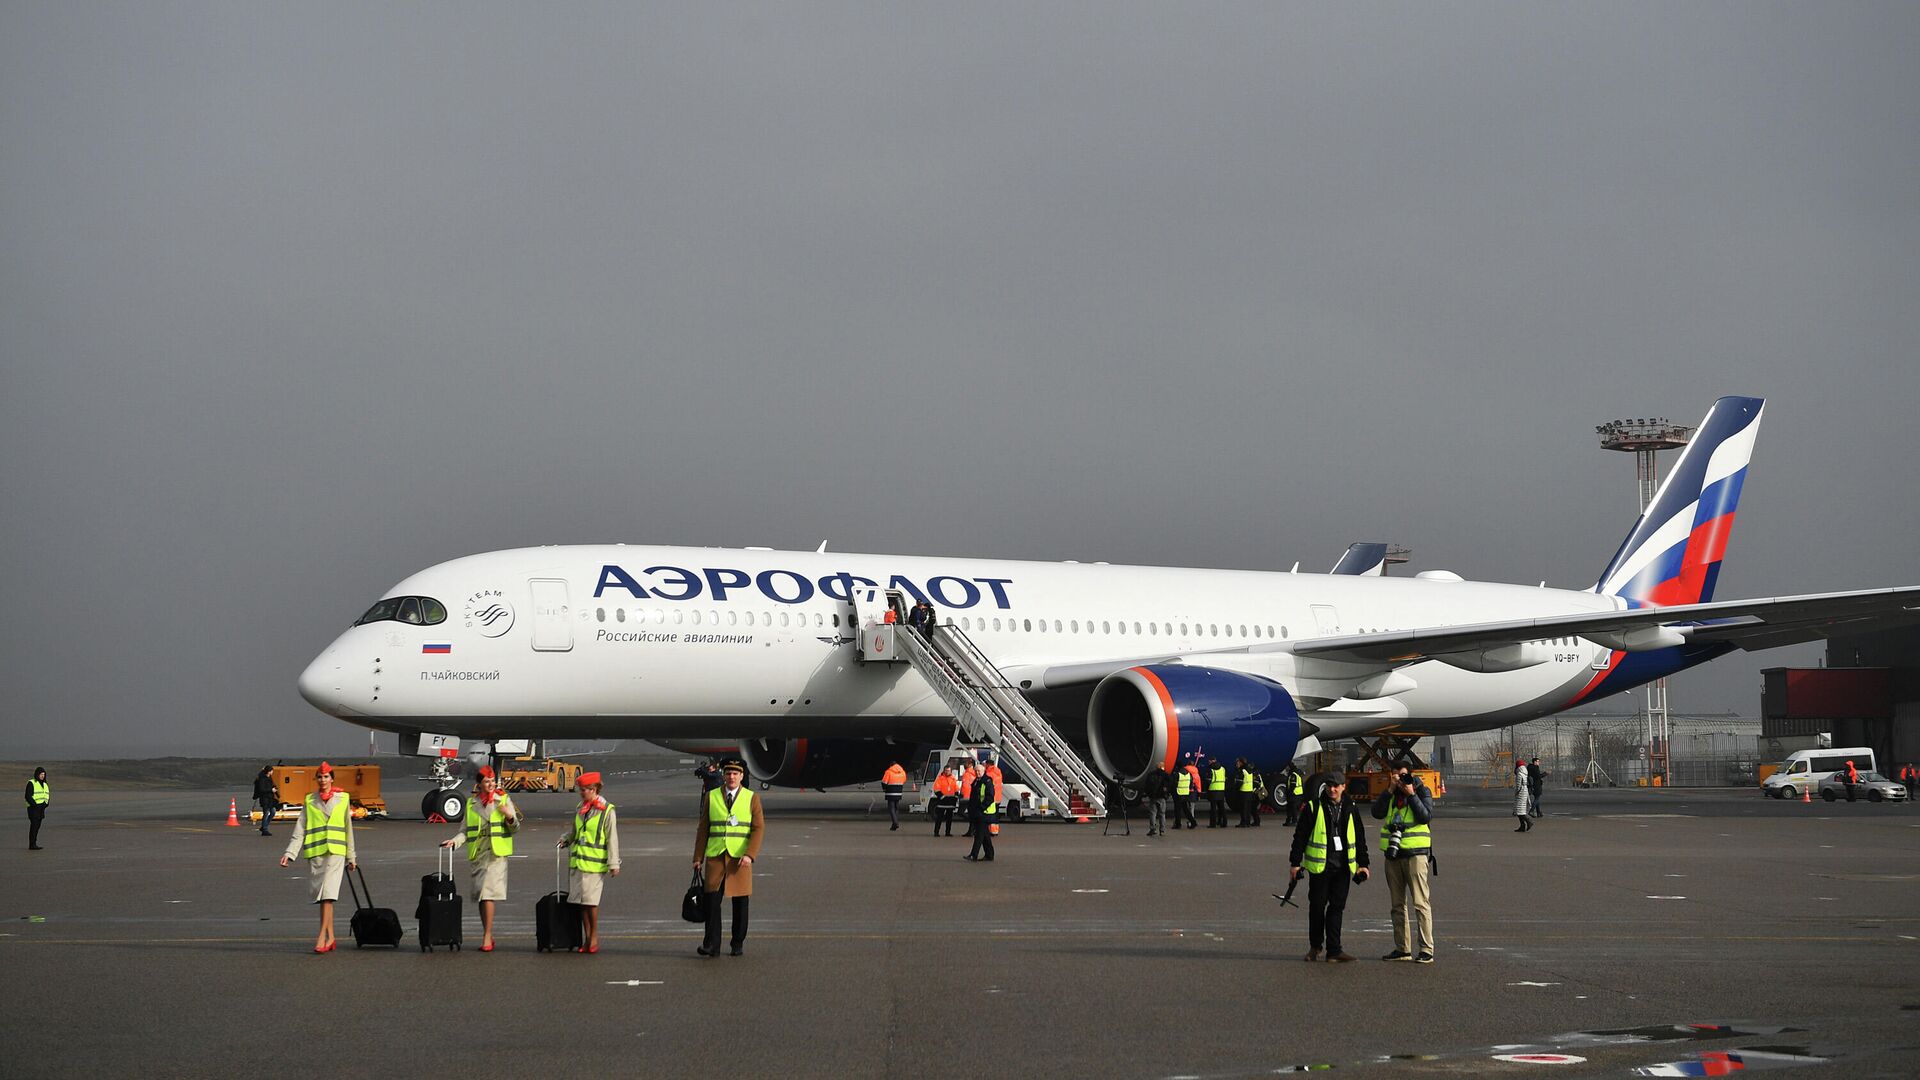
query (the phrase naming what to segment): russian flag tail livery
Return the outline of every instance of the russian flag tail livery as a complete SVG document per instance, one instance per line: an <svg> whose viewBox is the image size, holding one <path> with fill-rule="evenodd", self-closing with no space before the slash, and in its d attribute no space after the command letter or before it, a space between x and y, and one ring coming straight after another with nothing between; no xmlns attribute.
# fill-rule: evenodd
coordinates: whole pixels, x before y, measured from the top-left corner
<svg viewBox="0 0 1920 1080"><path fill-rule="evenodd" d="M1596 592L1625 598L1633 606L1667 606L1710 601L1763 412L1764 399L1728 396L1717 400L1659 489L1648 511L1639 519L1594 587Z"/></svg>

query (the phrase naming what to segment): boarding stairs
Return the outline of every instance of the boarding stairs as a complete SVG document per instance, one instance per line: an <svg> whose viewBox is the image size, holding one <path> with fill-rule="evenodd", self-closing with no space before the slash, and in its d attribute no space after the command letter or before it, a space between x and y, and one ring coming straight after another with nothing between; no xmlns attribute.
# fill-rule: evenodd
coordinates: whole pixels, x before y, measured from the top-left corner
<svg viewBox="0 0 1920 1080"><path fill-rule="evenodd" d="M931 639L903 626L895 639L898 648L950 708L969 740L994 744L1030 785L1048 797L1049 805L1068 817L1102 818L1106 813L1102 780L957 625L946 624L933 627Z"/></svg>

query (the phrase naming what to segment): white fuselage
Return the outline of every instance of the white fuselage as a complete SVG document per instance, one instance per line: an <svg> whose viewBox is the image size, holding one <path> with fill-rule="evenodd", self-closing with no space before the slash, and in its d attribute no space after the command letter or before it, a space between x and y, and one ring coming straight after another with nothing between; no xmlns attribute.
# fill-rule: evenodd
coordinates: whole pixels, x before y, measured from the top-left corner
<svg viewBox="0 0 1920 1080"><path fill-rule="evenodd" d="M930 686L906 665L862 663L855 654L852 586L866 582L924 595L1017 682L1065 665L1174 658L1291 681L1299 673L1285 643L1329 635L1616 610L1621 602L1595 593L1473 582L1200 569L803 552L614 545L529 548L481 554L437 565L401 581L387 596L436 599L447 616L432 626L392 620L355 625L333 642L300 677L301 693L328 714L374 729L492 738L724 739L843 736L945 739L953 720ZM1482 674L1428 661L1404 669L1413 686L1383 698L1338 700L1303 714L1326 738L1388 730L1446 733L1503 725L1559 710L1589 683L1609 651L1581 638L1537 643L1543 660L1521 670Z"/></svg>

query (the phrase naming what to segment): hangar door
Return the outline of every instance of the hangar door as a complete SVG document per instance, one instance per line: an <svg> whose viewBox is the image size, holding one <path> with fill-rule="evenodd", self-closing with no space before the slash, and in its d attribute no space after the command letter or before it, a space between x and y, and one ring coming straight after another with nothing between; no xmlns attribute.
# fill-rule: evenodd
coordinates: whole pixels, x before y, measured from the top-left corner
<svg viewBox="0 0 1920 1080"><path fill-rule="evenodd" d="M570 614L566 581L561 579L532 579L530 583L533 611L532 648L537 651L570 651L572 646Z"/></svg>

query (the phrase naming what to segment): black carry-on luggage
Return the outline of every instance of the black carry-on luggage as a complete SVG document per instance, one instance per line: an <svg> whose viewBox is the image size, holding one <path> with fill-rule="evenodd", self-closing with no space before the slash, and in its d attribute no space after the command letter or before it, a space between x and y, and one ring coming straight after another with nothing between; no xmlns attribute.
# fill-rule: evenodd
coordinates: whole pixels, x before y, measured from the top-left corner
<svg viewBox="0 0 1920 1080"><path fill-rule="evenodd" d="M689 887L684 895L681 914L684 921L697 924L704 924L707 920L707 906L704 885L704 874L700 868L695 867Z"/></svg>
<svg viewBox="0 0 1920 1080"><path fill-rule="evenodd" d="M462 943L462 899L457 893L452 875L454 864L454 848L436 848L446 859L445 873L440 872L438 854L435 873L423 876L421 894L416 916L420 924L420 943L422 951L430 951L438 945L460 950Z"/></svg>
<svg viewBox="0 0 1920 1080"><path fill-rule="evenodd" d="M356 909L350 920L350 927L357 948L372 946L397 947L405 934L396 912L390 909L372 907L370 890L365 883L363 872L357 868L345 875ZM359 875L359 888L354 887L354 876ZM365 892L365 903L360 895Z"/></svg>
<svg viewBox="0 0 1920 1080"><path fill-rule="evenodd" d="M539 899L536 909L536 934L538 951L569 951L581 946L581 918L578 905L569 902L564 880L565 856L564 849L556 849L556 890Z"/></svg>

